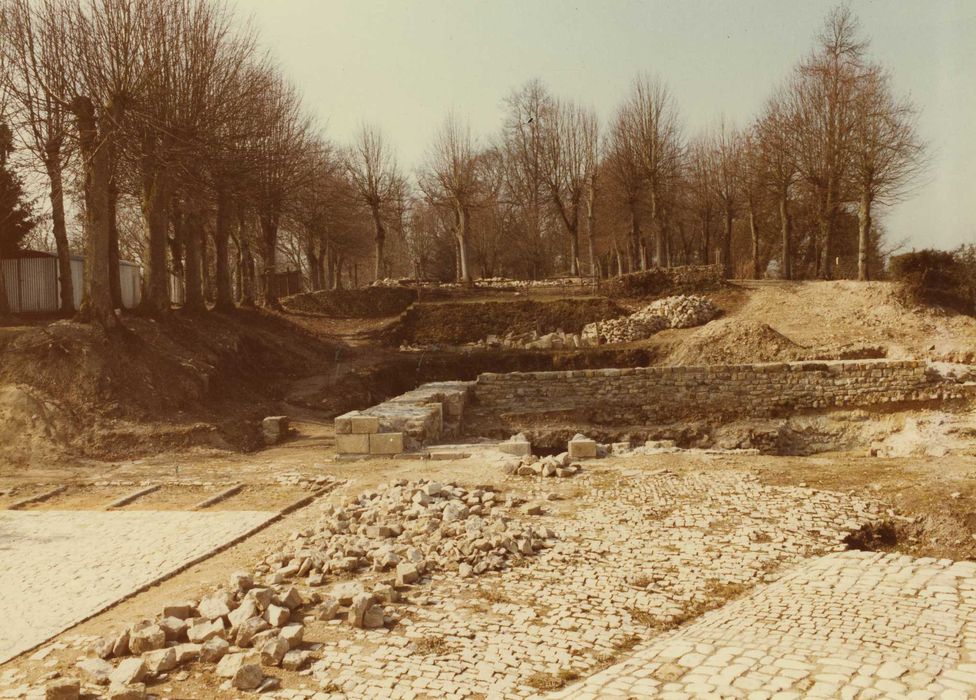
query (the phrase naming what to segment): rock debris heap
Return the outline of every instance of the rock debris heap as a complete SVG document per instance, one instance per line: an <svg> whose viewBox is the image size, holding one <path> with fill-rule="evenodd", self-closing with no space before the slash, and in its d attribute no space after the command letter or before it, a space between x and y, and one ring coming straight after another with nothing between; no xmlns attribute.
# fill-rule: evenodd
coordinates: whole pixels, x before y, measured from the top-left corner
<svg viewBox="0 0 976 700"><path fill-rule="evenodd" d="M279 680L264 673L267 666L299 671L316 659L315 646L304 643L305 622L317 620L369 629L393 625L396 619L395 603L427 574L436 571L455 571L464 578L504 568L508 562L529 556L553 544L556 536L550 528L509 517L510 509L521 506L525 515L541 515L543 507L513 495L504 496L489 487L472 489L429 481L397 481L362 494L344 506L328 506L314 529L297 532L251 572L233 573L228 585L198 600L167 605L155 619L140 621L94 644L95 658L82 659L76 666L90 683L109 686L108 698L135 700L146 697L145 680L158 679L182 665L195 661L216 664L215 672L233 689L262 692L278 688ZM370 581L349 579L358 574Z"/></svg>
<svg viewBox="0 0 976 700"><path fill-rule="evenodd" d="M685 328L702 325L715 318L721 311L706 297L694 295L687 296L682 295L659 299L629 316L587 324L583 329L582 334L583 340L604 343L628 342L647 338L662 330L669 328Z"/></svg>

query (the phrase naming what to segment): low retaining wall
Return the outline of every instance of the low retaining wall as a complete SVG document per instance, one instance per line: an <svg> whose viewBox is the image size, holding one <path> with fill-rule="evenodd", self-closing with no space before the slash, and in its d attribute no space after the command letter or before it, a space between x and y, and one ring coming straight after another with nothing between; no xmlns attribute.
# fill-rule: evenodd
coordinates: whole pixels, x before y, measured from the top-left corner
<svg viewBox="0 0 976 700"><path fill-rule="evenodd" d="M662 367L480 375L474 390L479 416L493 415L510 427L518 427L520 420L553 416L565 423L575 422L599 425L620 425L663 424L685 419L763 417L780 417L795 413L845 407L867 407L886 404L958 398L971 394L971 387L945 377L927 363L911 361L862 360L854 361L804 362L730 366Z"/></svg>
<svg viewBox="0 0 976 700"><path fill-rule="evenodd" d="M611 297L640 297L699 292L721 287L725 278L722 265L700 265L698 266L682 266L670 268L653 268L647 271L631 273L612 278L606 283L606 293Z"/></svg>
<svg viewBox="0 0 976 700"><path fill-rule="evenodd" d="M365 410L350 412L335 418L337 452L341 455L392 455L413 450L444 438L455 438L459 436L465 407L474 384L466 381L432 382Z"/></svg>

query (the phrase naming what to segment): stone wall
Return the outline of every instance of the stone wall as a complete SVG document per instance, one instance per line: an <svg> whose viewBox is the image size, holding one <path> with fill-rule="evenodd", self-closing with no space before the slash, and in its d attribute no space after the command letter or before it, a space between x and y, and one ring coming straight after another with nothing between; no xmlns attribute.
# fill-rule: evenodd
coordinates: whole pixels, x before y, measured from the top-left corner
<svg viewBox="0 0 976 700"><path fill-rule="evenodd" d="M363 411L353 411L337 417L334 422L336 435L337 453L341 455L392 455L414 450L442 439L459 437L465 406L474 383L462 381L429 383Z"/></svg>
<svg viewBox="0 0 976 700"><path fill-rule="evenodd" d="M495 415L504 425L515 428L524 423L550 416L566 423L627 426L665 424L687 419L726 419L780 417L802 412L956 398L962 398L970 388L945 377L926 363L911 361L861 360L849 361L780 363L732 366L661 367L479 375L475 388L476 410L479 416Z"/></svg>
<svg viewBox="0 0 976 700"><path fill-rule="evenodd" d="M627 274L612 278L606 285L606 293L612 297L642 297L699 292L718 288L724 283L723 267L719 265L701 265L697 266L682 266L671 268L655 268L646 271Z"/></svg>

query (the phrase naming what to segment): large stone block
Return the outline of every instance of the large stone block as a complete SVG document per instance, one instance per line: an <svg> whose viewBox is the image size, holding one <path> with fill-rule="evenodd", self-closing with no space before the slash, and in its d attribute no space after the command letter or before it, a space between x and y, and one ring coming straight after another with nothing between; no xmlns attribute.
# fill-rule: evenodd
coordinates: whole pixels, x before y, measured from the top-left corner
<svg viewBox="0 0 976 700"><path fill-rule="evenodd" d="M568 452L571 459L585 459L597 457L597 443L591 439L579 437L575 437L568 442Z"/></svg>
<svg viewBox="0 0 976 700"><path fill-rule="evenodd" d="M368 454L370 451L370 435L366 434L336 434L336 449L338 454Z"/></svg>
<svg viewBox="0 0 976 700"><path fill-rule="evenodd" d="M287 435L289 427L289 420L287 416L270 416L262 419L262 434L265 445L272 445L280 443Z"/></svg>
<svg viewBox="0 0 976 700"><path fill-rule="evenodd" d="M403 433L395 432L393 433L377 433L369 435L369 453L373 455L394 455L404 451L404 437Z"/></svg>
<svg viewBox="0 0 976 700"><path fill-rule="evenodd" d="M379 432L379 419L377 416L365 415L356 415L351 417L351 432L354 434L374 434Z"/></svg>

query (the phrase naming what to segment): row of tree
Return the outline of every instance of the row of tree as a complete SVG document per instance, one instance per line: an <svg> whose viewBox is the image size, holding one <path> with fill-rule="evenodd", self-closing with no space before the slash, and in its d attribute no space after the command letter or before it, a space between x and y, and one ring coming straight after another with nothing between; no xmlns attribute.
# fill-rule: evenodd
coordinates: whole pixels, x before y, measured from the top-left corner
<svg viewBox="0 0 976 700"><path fill-rule="evenodd" d="M143 309L156 314L169 310L174 279L185 291L186 308L277 303L277 271L284 265L300 270L312 290L400 275L470 281L476 276L539 277L556 273L606 275L664 265L722 261L728 274L762 275L775 259L783 276L832 276L834 258L854 245L863 279L880 250L874 207L903 195L924 163L924 147L916 134L914 105L894 97L886 71L868 60L853 18L846 8L832 12L813 50L774 93L755 122L741 130L724 124L688 139L675 100L662 80L640 76L610 123L601 129L594 111L553 96L536 80L509 95L503 127L494 139L477 140L463 120L449 114L416 173L403 173L391 145L376 127L364 125L348 148L328 142L302 104L300 95L257 44L256 34L217 0L0 0L2 118L23 161L47 182L52 242L58 254L63 310L72 311L70 252L81 241L86 263L82 317L112 327L120 304L118 262L122 255L140 261L144 274ZM0 227L0 256L13 234ZM69 211L80 211L80 226L72 228Z"/></svg>
<svg viewBox="0 0 976 700"><path fill-rule="evenodd" d="M554 272L599 275L681 264L722 262L727 276L764 276L773 260L780 276L833 277L838 258L857 260L856 276L866 280L885 253L874 209L906 196L926 165L925 147L916 130L917 108L908 100L894 96L888 72L868 59L853 16L845 6L830 14L813 50L773 93L754 122L739 129L721 121L715 128L688 138L674 96L661 79L640 75L602 134L593 112L575 103L556 99L536 80L510 95L502 133L479 151L467 130L451 116L431 147L429 161L419 177L421 196L414 203L405 236L419 273L433 257L439 260L438 277L451 275L451 243L455 243L459 279L470 279L469 257L475 257L482 275L536 276ZM450 210L452 217L438 224L438 211Z"/></svg>

